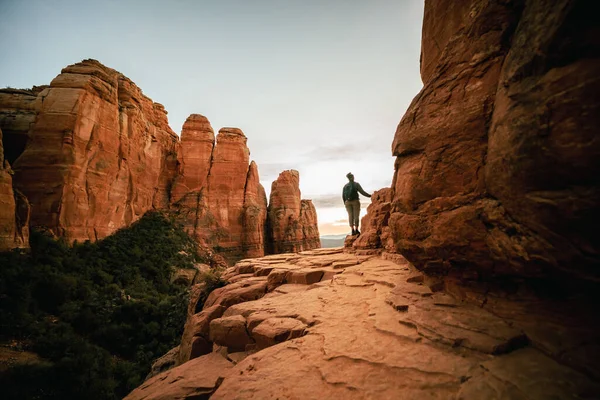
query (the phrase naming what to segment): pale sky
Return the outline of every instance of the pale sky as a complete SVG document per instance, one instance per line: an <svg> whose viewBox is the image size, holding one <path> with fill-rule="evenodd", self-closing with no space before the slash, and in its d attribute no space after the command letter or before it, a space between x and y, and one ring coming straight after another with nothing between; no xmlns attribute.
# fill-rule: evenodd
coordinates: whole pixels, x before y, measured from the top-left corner
<svg viewBox="0 0 600 400"><path fill-rule="evenodd" d="M240 127L247 136L252 159L257 162L262 183L269 193L271 183L283 169L299 170L302 197L312 199L317 208L321 235L349 232L347 217L340 196L346 173L352 171L367 193L390 185L393 173L391 145L396 127L408 106L421 87L419 63L423 0L172 0L168 1L136 0L0 0L0 87L26 88L49 83L66 66L91 57L129 77L153 100L165 106L172 129L179 134L188 114L197 113L207 116L216 132L223 126ZM364 215L368 201L362 201Z"/></svg>

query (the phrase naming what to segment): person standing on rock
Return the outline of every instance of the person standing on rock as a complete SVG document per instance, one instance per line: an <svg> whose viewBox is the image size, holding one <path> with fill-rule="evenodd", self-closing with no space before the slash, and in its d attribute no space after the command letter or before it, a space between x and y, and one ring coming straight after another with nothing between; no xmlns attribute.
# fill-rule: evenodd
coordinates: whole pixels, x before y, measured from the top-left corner
<svg viewBox="0 0 600 400"><path fill-rule="evenodd" d="M354 181L354 176L351 172L346 175L349 181L343 188L342 196L349 218L349 224L352 230L352 235L360 235L358 228L359 227L360 203L358 193L370 198L371 195L364 191L359 183Z"/></svg>

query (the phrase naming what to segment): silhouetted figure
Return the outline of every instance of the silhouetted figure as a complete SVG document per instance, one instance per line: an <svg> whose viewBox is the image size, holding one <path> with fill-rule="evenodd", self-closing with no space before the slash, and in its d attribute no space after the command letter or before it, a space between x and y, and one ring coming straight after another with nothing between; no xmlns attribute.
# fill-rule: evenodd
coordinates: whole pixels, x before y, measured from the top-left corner
<svg viewBox="0 0 600 400"><path fill-rule="evenodd" d="M359 227L360 203L358 193L370 198L371 195L364 191L359 183L354 181L354 176L351 172L346 175L349 181L344 187L342 192L342 196L349 218L349 224L352 230L352 235L360 235L358 228Z"/></svg>

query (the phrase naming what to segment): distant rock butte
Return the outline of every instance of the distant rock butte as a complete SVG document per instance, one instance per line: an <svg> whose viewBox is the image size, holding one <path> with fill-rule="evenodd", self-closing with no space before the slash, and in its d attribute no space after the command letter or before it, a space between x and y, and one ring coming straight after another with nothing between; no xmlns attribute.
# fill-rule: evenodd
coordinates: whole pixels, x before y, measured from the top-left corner
<svg viewBox="0 0 600 400"><path fill-rule="evenodd" d="M271 254L303 251L321 247L317 226L317 217L315 208L311 200L301 200L299 185L299 173L295 170L288 170L282 172L272 184L268 212L267 234L268 238L268 250Z"/></svg>
<svg viewBox="0 0 600 400"><path fill-rule="evenodd" d="M222 128L216 138L207 117L191 114L184 124L180 140L168 125L167 114L163 106L150 100L128 77L93 60L87 60L67 67L47 86L30 90L0 89L0 127L4 132L4 152L15 173L12 177L3 166L1 185L2 204L0 248L10 248L28 243L25 230L30 226L47 228L55 235L71 241L97 240L127 226L151 209L172 210L181 217L186 228L201 244L211 246L231 261L246 257L257 257L265 254L267 207L265 192L259 181L258 166L249 160L249 151L244 133L238 128ZM302 248L315 248L312 235L317 234L316 215L311 215L311 208L304 205L305 210L298 222L313 225L304 227L310 234ZM30 224L14 223L16 204L10 197L31 203ZM24 227L15 237L15 225Z"/></svg>

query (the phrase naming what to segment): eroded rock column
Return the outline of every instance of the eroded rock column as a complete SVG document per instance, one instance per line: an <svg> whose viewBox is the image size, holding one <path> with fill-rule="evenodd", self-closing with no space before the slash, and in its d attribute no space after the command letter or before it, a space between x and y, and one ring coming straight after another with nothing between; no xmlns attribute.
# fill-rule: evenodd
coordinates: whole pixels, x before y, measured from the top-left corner
<svg viewBox="0 0 600 400"><path fill-rule="evenodd" d="M287 170L282 172L272 185L268 210L267 224L268 237L267 252L272 254L290 252L297 252L320 247L316 211L311 201L307 200L301 200L299 185L299 173L295 170Z"/></svg>

